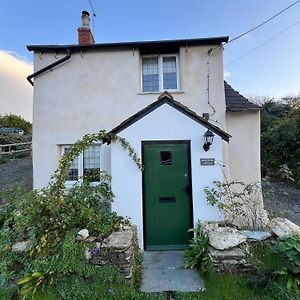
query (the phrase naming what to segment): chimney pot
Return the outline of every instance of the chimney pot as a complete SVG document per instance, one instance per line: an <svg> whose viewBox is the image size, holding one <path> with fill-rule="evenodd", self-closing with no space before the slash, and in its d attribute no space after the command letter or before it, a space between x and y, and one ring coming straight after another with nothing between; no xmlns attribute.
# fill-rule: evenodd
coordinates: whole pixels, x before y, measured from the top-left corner
<svg viewBox="0 0 300 300"><path fill-rule="evenodd" d="M82 18L81 16L82 20L82 27L88 27L89 29L90 18L90 14L86 11L82 11Z"/></svg>
<svg viewBox="0 0 300 300"><path fill-rule="evenodd" d="M95 43L95 41L89 26L90 22L90 14L86 11L82 11L82 17L81 15L82 22L82 26L78 28L78 44L81 45L91 45Z"/></svg>

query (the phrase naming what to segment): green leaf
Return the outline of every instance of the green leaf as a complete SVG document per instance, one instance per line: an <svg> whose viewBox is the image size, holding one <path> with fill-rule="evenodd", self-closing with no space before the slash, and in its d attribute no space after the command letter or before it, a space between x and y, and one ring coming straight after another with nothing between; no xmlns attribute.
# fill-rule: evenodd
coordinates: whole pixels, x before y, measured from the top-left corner
<svg viewBox="0 0 300 300"><path fill-rule="evenodd" d="M289 276L288 278L287 285L287 289L290 290L291 290L293 286L294 280L292 276Z"/></svg>
<svg viewBox="0 0 300 300"><path fill-rule="evenodd" d="M22 294L23 296L28 294L32 292L33 290L33 286L30 286L26 288L22 288L20 292L21 296ZM24 298L26 298L25 296Z"/></svg>
<svg viewBox="0 0 300 300"><path fill-rule="evenodd" d="M22 278L17 281L17 284L20 285L24 284L32 280L34 278L29 274L26 275L22 277Z"/></svg>
<svg viewBox="0 0 300 300"><path fill-rule="evenodd" d="M44 275L40 272L34 272L34 274L33 272L31 276L34 278L38 278L43 276Z"/></svg>

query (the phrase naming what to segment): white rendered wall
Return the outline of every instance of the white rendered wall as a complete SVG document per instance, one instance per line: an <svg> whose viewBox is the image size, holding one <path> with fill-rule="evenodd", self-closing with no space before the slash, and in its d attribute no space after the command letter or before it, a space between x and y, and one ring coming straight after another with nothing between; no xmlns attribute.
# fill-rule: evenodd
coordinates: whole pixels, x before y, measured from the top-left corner
<svg viewBox="0 0 300 300"><path fill-rule="evenodd" d="M122 49L106 50L84 51L82 55L78 53L73 53L70 59L61 65L39 76L34 79L33 140L34 188L40 188L46 186L58 164L59 152L59 145L73 143L87 133L93 133L103 129L110 130L127 118L157 99L159 93L141 93L141 58L138 51ZM214 45L183 48L179 50L180 91L173 94L174 98L200 115L204 112L212 112L212 108L208 104L207 86L208 58L207 51ZM224 89L223 82L223 50L215 50L210 56L209 60L210 78L210 101L217 111L213 118L222 123L222 129L226 130ZM54 52L35 53L34 60L34 67L36 71L64 56L64 53L59 53L57 58Z"/></svg>
<svg viewBox="0 0 300 300"><path fill-rule="evenodd" d="M229 148L229 160L228 164L230 165L230 180L235 180L242 181L246 183L253 183L260 182L261 178L260 163L260 111L255 111L253 112L249 112L227 113L227 128L232 137L228 146Z"/></svg>
<svg viewBox="0 0 300 300"><path fill-rule="evenodd" d="M222 217L218 209L207 204L204 190L205 186L212 187L214 180L222 180L223 178L221 167L218 165L222 163L222 141L220 137L215 135L214 141L210 150L206 152L203 149L203 135L207 129L178 111L166 104L164 104L143 118L118 134L127 139L141 158L141 141L168 140L191 140L191 169L194 227L198 220L220 220ZM111 147L111 165L112 185L113 191L116 197L112 205L112 210L123 216L128 216L138 228L138 234L140 247L143 248L142 182L142 173L128 155L128 153L117 143L113 143ZM200 166L200 158L214 158L218 164L211 166Z"/></svg>

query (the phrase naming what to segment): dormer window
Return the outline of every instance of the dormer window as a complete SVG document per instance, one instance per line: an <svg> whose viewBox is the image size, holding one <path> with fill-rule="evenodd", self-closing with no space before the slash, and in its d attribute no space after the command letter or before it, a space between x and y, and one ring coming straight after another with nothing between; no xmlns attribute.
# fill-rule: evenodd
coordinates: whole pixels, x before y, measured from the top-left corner
<svg viewBox="0 0 300 300"><path fill-rule="evenodd" d="M178 66L178 56L173 54L174 55L151 55L142 57L142 92L159 92L165 90L174 91L178 90L179 75Z"/></svg>

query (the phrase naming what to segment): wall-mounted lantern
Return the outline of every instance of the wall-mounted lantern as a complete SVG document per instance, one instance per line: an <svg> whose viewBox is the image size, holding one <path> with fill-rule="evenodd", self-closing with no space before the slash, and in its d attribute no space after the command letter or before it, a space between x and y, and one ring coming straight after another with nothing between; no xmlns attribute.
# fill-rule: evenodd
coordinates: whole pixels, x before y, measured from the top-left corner
<svg viewBox="0 0 300 300"><path fill-rule="evenodd" d="M214 134L209 130L207 130L204 135L204 140L203 149L206 151L208 151L213 142L214 136Z"/></svg>

